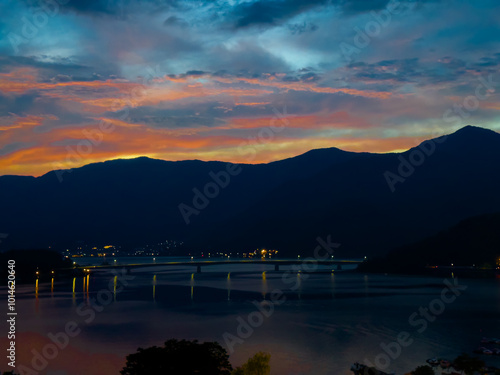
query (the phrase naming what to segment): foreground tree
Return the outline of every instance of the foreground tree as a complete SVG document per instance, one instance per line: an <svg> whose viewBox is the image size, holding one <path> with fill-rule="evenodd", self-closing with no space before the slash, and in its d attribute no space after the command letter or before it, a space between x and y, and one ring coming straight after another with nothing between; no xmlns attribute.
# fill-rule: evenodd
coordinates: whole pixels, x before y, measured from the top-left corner
<svg viewBox="0 0 500 375"><path fill-rule="evenodd" d="M270 375L270 367L269 362L271 357L270 353L258 352L244 364L240 367L236 368L231 375Z"/></svg>
<svg viewBox="0 0 500 375"><path fill-rule="evenodd" d="M429 366L425 365L423 366L418 366L412 373L412 375L434 375L434 370Z"/></svg>
<svg viewBox="0 0 500 375"><path fill-rule="evenodd" d="M477 371L482 370L480 369L485 366L485 362L479 359L475 357L471 357L466 354L462 354L453 361L453 365L456 369L461 371L468 375L473 375Z"/></svg>
<svg viewBox="0 0 500 375"><path fill-rule="evenodd" d="M153 374L170 375L231 375L232 367L229 361L229 356L224 348L216 342L208 342L200 343L196 340L192 341L172 339L166 342L163 347L154 346L146 349L139 348L137 353L128 355L126 365L120 373L123 375L149 375Z"/></svg>

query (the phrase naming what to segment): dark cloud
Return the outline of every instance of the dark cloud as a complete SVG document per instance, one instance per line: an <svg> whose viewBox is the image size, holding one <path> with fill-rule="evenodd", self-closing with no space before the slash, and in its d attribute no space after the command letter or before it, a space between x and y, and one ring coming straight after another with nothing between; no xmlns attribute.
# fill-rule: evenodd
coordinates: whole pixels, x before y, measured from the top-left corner
<svg viewBox="0 0 500 375"><path fill-rule="evenodd" d="M170 26L187 27L189 26L188 21L187 23L184 19L174 15L173 16L169 16L164 22L164 26Z"/></svg>
<svg viewBox="0 0 500 375"><path fill-rule="evenodd" d="M186 72L185 76L201 76L206 74L206 72L199 70L192 70L187 72Z"/></svg>
<svg viewBox="0 0 500 375"><path fill-rule="evenodd" d="M334 6L338 7L343 13L350 15L358 14L373 11L378 11L386 7L390 0L286 0L272 0L268 1L262 0L254 2L242 3L229 12L229 16L233 21L234 28L246 28L254 26L269 26L282 24L293 17L300 14L319 7ZM313 31L317 29L317 25L305 23L303 24L293 24L287 25L293 33L302 33L308 31ZM420 2L415 0L415 4Z"/></svg>
<svg viewBox="0 0 500 375"><path fill-rule="evenodd" d="M111 0L69 0L66 4L62 4L59 9L64 12L65 11L74 11L78 13L89 14L119 14L125 6L124 1L118 0L115 1ZM39 0L23 0L27 5L31 7L38 7L40 2Z"/></svg>
<svg viewBox="0 0 500 375"><path fill-rule="evenodd" d="M105 16L124 17L141 10L150 11L151 7L158 9L158 8L165 9L175 8L179 1L177 0L69 0L67 3L60 6L61 12L72 12L92 16ZM24 0L27 5L33 7L39 7L39 0Z"/></svg>
<svg viewBox="0 0 500 375"><path fill-rule="evenodd" d="M224 111L220 108L222 103L216 102L210 102L206 103L197 103L195 111L191 105L182 106L181 104L177 104L176 108L162 109L152 106L143 106L130 109L128 120L132 123L141 124L146 124L152 127L172 129L204 126L211 127L224 124L225 122L219 118L224 116ZM113 118L119 118L119 114L110 112L105 115Z"/></svg>
<svg viewBox="0 0 500 375"><path fill-rule="evenodd" d="M105 80L109 78L118 70L113 64L109 63L95 64L99 68L99 73L96 72L96 67L87 65L74 63L70 58L53 57L45 55L27 57L23 56L0 56L0 72L9 72L16 68L27 67L36 69L38 73L38 80L42 82L50 82L54 83L68 81L84 81Z"/></svg>
<svg viewBox="0 0 500 375"><path fill-rule="evenodd" d="M15 143L8 144L0 148L0 156L3 156L16 151L34 146L37 143L33 142L13 142Z"/></svg>
<svg viewBox="0 0 500 375"><path fill-rule="evenodd" d="M8 95L4 95L0 94L0 116L6 116L14 113L19 115L23 115L24 113L35 105L35 101L40 97L39 94L33 93L17 95L16 96Z"/></svg>
<svg viewBox="0 0 500 375"><path fill-rule="evenodd" d="M469 61L457 57L447 56L434 60L422 60L418 58L390 60L385 60L373 63L358 62L349 64L346 68L348 74L343 78L350 84L376 84L380 90L394 90L404 85L410 84L416 87L425 87L440 86L443 95L469 95L477 83L478 74L484 75L497 72L500 65L500 53L495 53Z"/></svg>
<svg viewBox="0 0 500 375"><path fill-rule="evenodd" d="M268 1L263 0L251 3L244 3L235 7L231 15L235 19L234 24L234 28L243 28L262 25L264 26L278 24L289 19L294 16L316 7L329 4L330 0L290 0L286 1L272 0Z"/></svg>
<svg viewBox="0 0 500 375"><path fill-rule="evenodd" d="M490 56L481 57L475 65L475 67L479 68L490 67L496 67L500 65L500 53L496 53Z"/></svg>
<svg viewBox="0 0 500 375"><path fill-rule="evenodd" d="M380 10L386 7L390 0L347 0L343 1L340 1L339 4L342 10L346 13L350 13L354 14Z"/></svg>
<svg viewBox="0 0 500 375"><path fill-rule="evenodd" d="M83 13L121 14L124 9L124 1L97 0L70 0L65 6L66 9L70 9L78 12Z"/></svg>
<svg viewBox="0 0 500 375"><path fill-rule="evenodd" d="M49 57L45 55L40 55L39 58L34 57L16 56L10 56L0 55L0 71L8 71L15 67L30 67L42 69L53 69L54 71L58 71L66 69L79 70L85 69L88 67L78 64L72 63L69 59L65 58L54 58L50 61L48 61Z"/></svg>
<svg viewBox="0 0 500 375"><path fill-rule="evenodd" d="M350 81L361 81L369 83L371 81L377 82L384 81L389 81L403 83L414 82L422 77L422 68L417 57L411 59L389 60L385 60L374 63L357 62L349 64L347 68L351 74Z"/></svg>

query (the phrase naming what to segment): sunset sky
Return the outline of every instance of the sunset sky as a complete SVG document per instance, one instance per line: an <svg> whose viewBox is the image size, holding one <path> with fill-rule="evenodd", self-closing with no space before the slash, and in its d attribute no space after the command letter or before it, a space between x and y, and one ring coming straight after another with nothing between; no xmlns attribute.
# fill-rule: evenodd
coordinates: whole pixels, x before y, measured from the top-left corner
<svg viewBox="0 0 500 375"><path fill-rule="evenodd" d="M98 0L17 0L0 2L0 174L41 175L53 169L70 168L104 160L142 156L168 160L200 159L250 163L267 162L294 156L314 148L335 147L351 151L388 152L409 149L425 139L449 133L469 124L500 131L500 101L494 87L500 85L500 4L497 0L453 1L439 0L400 2L380 0L261 0L190 1Z"/></svg>

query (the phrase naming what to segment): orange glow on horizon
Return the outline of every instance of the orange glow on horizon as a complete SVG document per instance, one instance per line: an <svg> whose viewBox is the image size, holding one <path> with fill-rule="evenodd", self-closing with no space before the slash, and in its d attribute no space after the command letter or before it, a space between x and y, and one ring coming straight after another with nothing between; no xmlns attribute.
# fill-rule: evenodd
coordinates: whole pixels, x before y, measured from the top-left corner
<svg viewBox="0 0 500 375"><path fill-rule="evenodd" d="M95 147L94 151L87 156L68 158L68 152L63 147L53 148L46 146L35 147L16 151L0 158L0 175L10 174L40 176L52 170L77 168L88 164L116 159L128 159L143 156L164 160L175 161L188 160L217 161L247 164L261 164L284 159L302 154L313 149L335 147L346 151L384 153L406 150L417 145L415 138L367 139L352 138L330 139L318 138L300 139L280 138L279 141L260 145L241 145L246 141L236 138L210 138L194 140L176 140L159 138L156 133L134 147L133 143L122 145L123 135L117 136L116 143L103 143L103 148ZM163 144L170 144L171 150L165 150L151 151Z"/></svg>

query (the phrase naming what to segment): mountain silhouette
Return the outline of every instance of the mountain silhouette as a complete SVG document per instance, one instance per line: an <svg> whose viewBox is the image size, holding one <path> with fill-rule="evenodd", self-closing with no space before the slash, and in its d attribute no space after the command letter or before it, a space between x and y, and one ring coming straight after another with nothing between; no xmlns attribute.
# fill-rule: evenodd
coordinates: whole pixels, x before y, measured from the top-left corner
<svg viewBox="0 0 500 375"><path fill-rule="evenodd" d="M411 272L420 273L425 271L426 266L435 266L477 268L491 268L496 266L500 260L500 233L498 229L500 225L500 212L472 217L462 221L456 225L415 243L392 250L387 256L370 259L360 267L360 271L371 271L388 273Z"/></svg>
<svg viewBox="0 0 500 375"><path fill-rule="evenodd" d="M341 246L337 251L340 258L384 253L396 247L423 239L472 216L500 211L500 134L482 128L467 126L450 135L429 140L403 153L380 154L347 152L334 148L314 150L292 158L266 164L232 166L233 175L228 174L228 163L220 162L185 161L173 162L151 159L145 157L91 164L68 171L53 171L39 177L0 176L0 232L10 234L0 246L12 248L29 247L46 247L65 248L80 240L94 245L117 244L130 247L151 244L168 239L184 241L190 251L244 251L260 247L277 248L283 255L311 254L319 237L330 237ZM193 199L207 188L214 198L198 199L196 209Z"/></svg>

